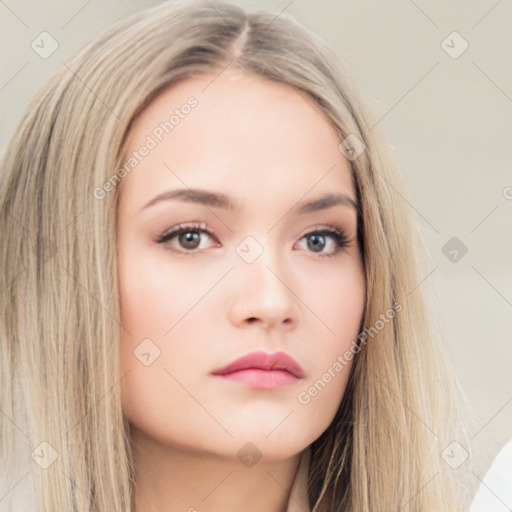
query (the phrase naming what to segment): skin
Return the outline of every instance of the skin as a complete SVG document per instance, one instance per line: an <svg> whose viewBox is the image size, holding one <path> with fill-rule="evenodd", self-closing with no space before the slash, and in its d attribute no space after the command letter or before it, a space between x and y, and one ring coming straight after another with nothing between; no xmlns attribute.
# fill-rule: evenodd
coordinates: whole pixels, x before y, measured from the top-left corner
<svg viewBox="0 0 512 512"><path fill-rule="evenodd" d="M350 362L307 405L298 401L298 394L309 388L349 347L358 334L365 304L365 281L360 249L356 242L357 216L354 207L343 204L304 214L297 211L303 203L337 192L357 201L349 163L338 148L341 139L318 107L290 87L255 76L225 71L212 82L213 74L180 82L157 97L134 123L128 140L127 157L143 145L148 135L193 95L199 104L122 180L118 210L118 258L123 332L120 347L123 409L131 425L136 481L136 509L140 512L193 510L204 511L285 511L301 454L330 425L346 389ZM252 351L286 352L303 367L306 376L290 385L274 389L259 389L213 376L211 372ZM178 200L164 200L144 208L154 197L166 191L189 188L224 193L236 205L233 210ZM196 222L207 223L208 234L190 228L188 237L201 243L195 250L178 236L162 244L157 243L159 236L177 226ZM145 338L159 348L161 354L147 367L133 353ZM262 247L262 253L250 264L235 249L249 235ZM236 454L250 441L263 456L253 467L247 467ZM338 248L333 236L314 235L325 228L344 229L348 246ZM257 245L241 245L249 255L255 255Z"/></svg>

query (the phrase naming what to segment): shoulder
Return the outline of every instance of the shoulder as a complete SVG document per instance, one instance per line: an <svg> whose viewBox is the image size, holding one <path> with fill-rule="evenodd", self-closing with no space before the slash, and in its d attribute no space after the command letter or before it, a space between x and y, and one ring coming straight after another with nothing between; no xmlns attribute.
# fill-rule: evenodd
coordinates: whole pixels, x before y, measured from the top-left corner
<svg viewBox="0 0 512 512"><path fill-rule="evenodd" d="M512 439L499 452L485 476L479 487L471 505L469 512L509 512L512 508Z"/></svg>

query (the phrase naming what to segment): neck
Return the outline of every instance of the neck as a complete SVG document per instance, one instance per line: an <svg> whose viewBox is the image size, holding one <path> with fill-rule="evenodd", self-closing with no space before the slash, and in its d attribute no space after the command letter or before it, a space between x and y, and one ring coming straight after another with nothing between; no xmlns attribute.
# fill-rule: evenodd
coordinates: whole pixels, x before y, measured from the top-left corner
<svg viewBox="0 0 512 512"><path fill-rule="evenodd" d="M225 457L207 452L198 451L194 452L178 447L162 444L139 433L132 438L132 448L135 473L135 512L235 512L286 512L290 498L290 494L300 462L301 453L284 460L265 462L261 460L251 467L245 465L236 457Z"/></svg>

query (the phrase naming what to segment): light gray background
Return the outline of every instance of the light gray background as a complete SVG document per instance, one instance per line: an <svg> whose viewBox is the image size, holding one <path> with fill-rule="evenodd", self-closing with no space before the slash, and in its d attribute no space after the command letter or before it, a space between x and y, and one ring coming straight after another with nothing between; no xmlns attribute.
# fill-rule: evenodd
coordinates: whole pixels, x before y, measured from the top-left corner
<svg viewBox="0 0 512 512"><path fill-rule="evenodd" d="M253 5L269 5L292 14L331 43L349 61L365 92L374 102L376 111L394 146L410 195L410 202L431 252L433 266L425 274L424 285L434 289L437 296L440 323L446 335L445 341L462 386L476 413L472 432L478 466L478 478L482 478L493 457L512 435L511 334L512 303L511 266L512 175L511 170L512 120L512 2L508 1L347 1L275 0L264 2L238 2ZM2 154L28 102L48 77L72 51L113 21L157 1L40 1L0 0L0 102L1 107L0 150ZM31 47L31 42L47 30L60 46L48 59L42 59ZM470 46L457 58L449 57L441 43L454 31L458 31ZM458 262L451 262L441 249L454 236L469 249ZM461 45L453 37L447 41L456 51Z"/></svg>

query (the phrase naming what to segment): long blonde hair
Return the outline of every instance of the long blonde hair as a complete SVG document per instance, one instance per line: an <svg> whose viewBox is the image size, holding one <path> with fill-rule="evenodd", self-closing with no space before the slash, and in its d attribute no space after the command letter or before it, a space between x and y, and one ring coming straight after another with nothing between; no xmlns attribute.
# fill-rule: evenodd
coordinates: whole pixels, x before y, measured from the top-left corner
<svg viewBox="0 0 512 512"><path fill-rule="evenodd" d="M405 193L390 145L345 63L325 43L286 14L249 10L223 2L167 2L120 21L72 56L33 100L8 148L1 169L0 257L1 437L2 461L16 484L30 474L37 496L32 511L133 511L133 469L128 425L121 408L118 344L121 332L115 238L119 187L110 180L121 166L127 135L137 116L160 92L181 80L206 73L220 73L228 67L289 84L326 115L340 133L340 141L353 134L365 149L351 164L360 210L360 237L367 283L367 300L361 331L374 333L358 345L347 390L333 423L311 446L309 494L313 512L427 512L465 510L465 484L457 484L460 474L446 463L441 452L454 440L469 449L457 414L457 385L431 321L422 279L427 275L420 259L424 247L405 200ZM401 308L381 329L374 328L393 304Z"/></svg>

